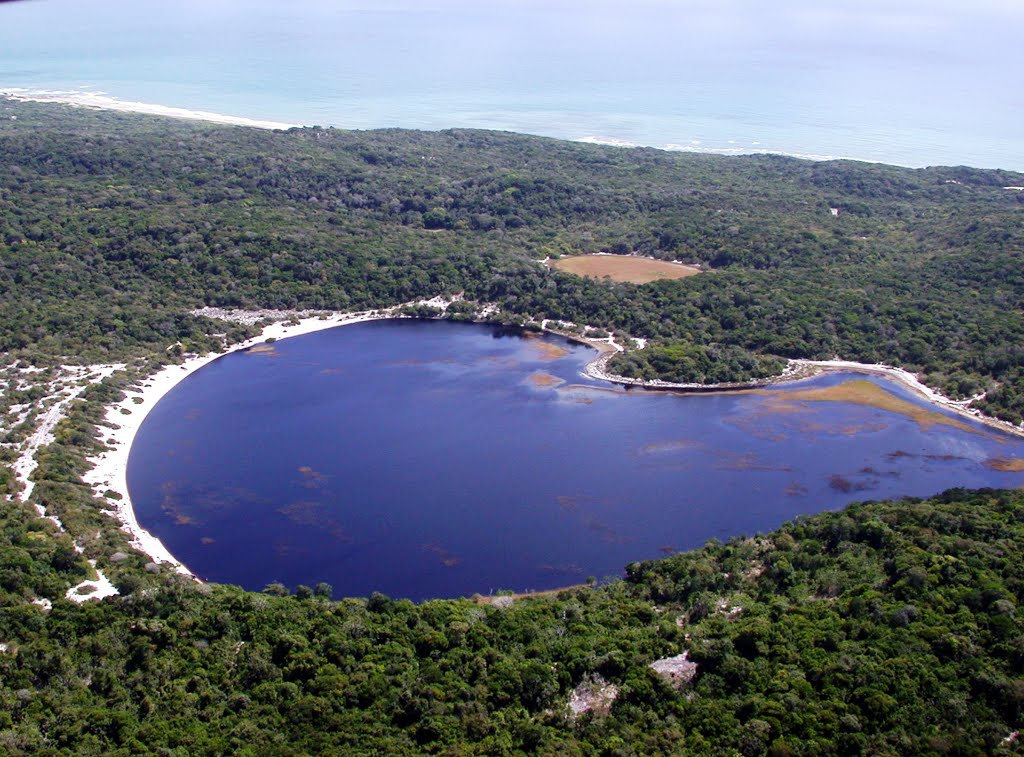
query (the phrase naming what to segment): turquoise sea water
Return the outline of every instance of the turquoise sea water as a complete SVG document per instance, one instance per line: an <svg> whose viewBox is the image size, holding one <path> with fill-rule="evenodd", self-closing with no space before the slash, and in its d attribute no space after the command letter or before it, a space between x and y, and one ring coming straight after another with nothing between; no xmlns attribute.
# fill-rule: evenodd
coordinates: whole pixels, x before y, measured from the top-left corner
<svg viewBox="0 0 1024 757"><path fill-rule="evenodd" d="M697 2L686 0L591 1L347 0L181 0L170 4L129 0L28 0L0 4L0 88L100 91L117 98L284 122L366 128L398 126L429 129L475 127L724 153L766 150L818 157L848 157L910 165L958 164L1024 170L1024 89L1018 84L1024 3L986 0L969 4L910 0L820 3L808 0Z"/></svg>

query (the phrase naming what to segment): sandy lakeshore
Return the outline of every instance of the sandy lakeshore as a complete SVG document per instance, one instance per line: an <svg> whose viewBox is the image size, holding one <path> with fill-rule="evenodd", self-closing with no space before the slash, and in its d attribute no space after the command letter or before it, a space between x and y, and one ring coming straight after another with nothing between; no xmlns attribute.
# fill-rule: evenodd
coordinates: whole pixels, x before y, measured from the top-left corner
<svg viewBox="0 0 1024 757"><path fill-rule="evenodd" d="M139 524L129 495L127 483L127 465L133 441L147 415L160 399L191 374L225 354L246 349L270 339L278 340L348 324L394 316L386 311L357 312L299 319L298 324L279 321L266 326L259 336L231 346L226 352L192 356L180 365L169 365L143 380L140 387L128 390L123 400L107 407L106 416L107 426L101 428L102 438L109 448L89 461L95 466L83 476L83 481L92 487L93 491L111 504L113 515L131 537L131 544L157 562L171 564L178 573L193 575L186 567L180 564L163 543ZM109 492L115 492L120 498L103 496Z"/></svg>
<svg viewBox="0 0 1024 757"><path fill-rule="evenodd" d="M354 313L335 313L275 322L265 327L259 336L231 346L226 352L191 356L182 364L167 366L141 381L141 385L128 390L124 399L107 407L106 418L107 426L100 429L108 449L90 460L95 466L82 479L111 505L111 513L131 536L132 545L158 562L168 564L183 575L192 575L157 538L143 528L137 520L127 487L127 464L133 441L150 410L181 381L224 354L251 348L269 339L277 340L343 325L378 319L401 317L400 307ZM847 371L882 375L898 382L933 403L1005 431L1024 436L1022 428L990 418L968 407L973 398L961 401L953 400L922 384L915 375L893 366L864 364L838 360L828 361L792 360L783 374L772 379L744 384L710 386L648 382L617 376L608 372L606 366L610 357L623 349L611 336L605 339L571 337L596 349L598 353L585 369L589 377L614 383L680 391L735 391L797 382L828 371ZM251 323L267 316L279 318L288 314L270 312L216 311L207 309L196 313L226 320ZM444 310L451 300L436 298L418 303ZM542 326L546 332L561 333L545 321Z"/></svg>

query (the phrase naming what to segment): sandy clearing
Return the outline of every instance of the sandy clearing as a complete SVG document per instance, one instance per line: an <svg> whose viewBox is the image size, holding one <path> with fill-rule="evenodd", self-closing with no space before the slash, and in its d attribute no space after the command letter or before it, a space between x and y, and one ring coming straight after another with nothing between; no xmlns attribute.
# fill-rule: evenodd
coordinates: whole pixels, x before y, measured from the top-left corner
<svg viewBox="0 0 1024 757"><path fill-rule="evenodd" d="M607 278L612 281L642 284L665 279L682 279L701 273L701 268L684 264L637 256L615 255L604 253L567 257L548 262L549 266L561 271L587 277L600 279Z"/></svg>

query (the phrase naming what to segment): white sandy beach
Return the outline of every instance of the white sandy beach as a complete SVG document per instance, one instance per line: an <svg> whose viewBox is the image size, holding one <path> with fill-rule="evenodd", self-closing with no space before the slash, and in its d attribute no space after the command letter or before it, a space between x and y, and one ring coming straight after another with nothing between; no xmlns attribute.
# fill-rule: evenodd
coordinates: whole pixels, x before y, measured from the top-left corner
<svg viewBox="0 0 1024 757"><path fill-rule="evenodd" d="M121 100L99 92L44 90L33 90L21 88L0 88L0 96L19 101L66 104L75 106L124 112L129 112L191 120L206 121L220 124L278 130L283 130L302 126L297 124L247 118L142 102Z"/></svg>

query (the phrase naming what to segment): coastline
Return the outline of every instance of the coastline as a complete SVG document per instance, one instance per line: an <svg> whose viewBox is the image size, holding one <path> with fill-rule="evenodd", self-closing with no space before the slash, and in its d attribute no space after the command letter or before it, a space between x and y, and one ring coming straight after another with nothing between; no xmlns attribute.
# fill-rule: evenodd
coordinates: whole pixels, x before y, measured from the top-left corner
<svg viewBox="0 0 1024 757"><path fill-rule="evenodd" d="M251 118L138 101L122 100L102 92L33 89L17 87L0 87L0 97L17 101L58 104L125 113L132 113L270 130L285 130L304 127L308 125ZM654 144L636 143L623 139L591 135L562 137L540 134L551 138L576 143L628 149L653 149L669 152L727 156L775 155L817 162L844 160L889 165L907 168L920 168L925 167L906 163L897 163L874 157L857 158L837 155L787 151L754 146L744 147L707 147L672 143ZM390 128L385 126L369 128Z"/></svg>
<svg viewBox="0 0 1024 757"><path fill-rule="evenodd" d="M58 104L95 109L155 116L271 130L285 130L310 126L305 124L259 119L147 102L120 99L101 91L40 89L0 85L0 97L16 101ZM786 150L753 144L740 147L711 147L698 144L683 144L672 142L634 142L623 138L586 134L576 136L569 134L555 134L542 131L517 131L510 127L495 126L486 128L523 134L532 134L562 141L623 149L653 149L666 152L731 157L762 155L780 156L815 162L847 161L894 166L911 169L920 169L935 165L955 165L957 161L898 162L890 158L875 156L856 157L839 154ZM335 125L338 129L383 129L391 127L386 124L377 126L348 127ZM454 123L442 128L480 128ZM409 128L434 131L440 128L410 126ZM993 164L988 169L1000 168ZM1022 189L1012 186L1004 189Z"/></svg>
<svg viewBox="0 0 1024 757"><path fill-rule="evenodd" d="M120 100L100 92L45 90L35 90L20 88L0 88L0 97L22 102L34 102L58 104L128 113L133 113L238 126L275 130L284 130L301 127L301 124L296 124L249 118L144 102Z"/></svg>

